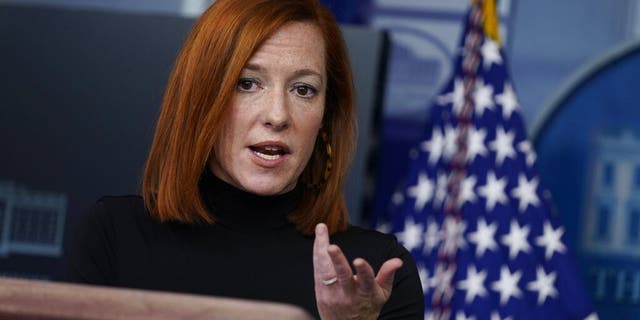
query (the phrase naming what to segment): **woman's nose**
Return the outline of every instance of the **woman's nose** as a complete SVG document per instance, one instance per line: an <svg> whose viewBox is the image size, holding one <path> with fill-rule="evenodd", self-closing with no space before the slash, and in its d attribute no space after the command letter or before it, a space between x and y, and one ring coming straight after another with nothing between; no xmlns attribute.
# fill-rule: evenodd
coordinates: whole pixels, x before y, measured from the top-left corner
<svg viewBox="0 0 640 320"><path fill-rule="evenodd" d="M268 100L267 98L266 105L264 111L264 125L268 126L275 130L283 130L287 128L290 124L290 117L288 104L286 94L286 90L273 90L270 94Z"/></svg>

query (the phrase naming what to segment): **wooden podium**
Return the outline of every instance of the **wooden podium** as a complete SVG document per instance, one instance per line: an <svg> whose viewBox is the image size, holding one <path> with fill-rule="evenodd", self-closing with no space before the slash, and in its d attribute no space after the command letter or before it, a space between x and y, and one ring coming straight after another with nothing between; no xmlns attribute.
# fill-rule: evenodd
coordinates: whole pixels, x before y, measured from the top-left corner
<svg viewBox="0 0 640 320"><path fill-rule="evenodd" d="M182 319L196 320L205 319L217 320L256 319L308 320L313 318L301 308L285 304L235 299L138 290L38 281L0 278L0 320L60 320L64 319L75 320L109 320L122 319L132 320L151 319L155 320Z"/></svg>

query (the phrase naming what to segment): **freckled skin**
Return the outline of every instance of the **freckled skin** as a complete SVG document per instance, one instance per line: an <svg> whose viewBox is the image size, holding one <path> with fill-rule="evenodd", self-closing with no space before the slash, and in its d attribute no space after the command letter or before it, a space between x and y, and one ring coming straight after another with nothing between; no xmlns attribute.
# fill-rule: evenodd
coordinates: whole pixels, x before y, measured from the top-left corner
<svg viewBox="0 0 640 320"><path fill-rule="evenodd" d="M261 195L272 195L284 193L294 188L300 175L311 157L318 132L322 125L325 103L327 77L325 71L324 41L320 32L314 24L294 22L285 25L273 34L251 57L240 76L229 118L218 141L214 145L212 158L209 164L213 173L226 182L242 190ZM266 146L276 146L282 155L274 157L272 152L266 152Z"/></svg>

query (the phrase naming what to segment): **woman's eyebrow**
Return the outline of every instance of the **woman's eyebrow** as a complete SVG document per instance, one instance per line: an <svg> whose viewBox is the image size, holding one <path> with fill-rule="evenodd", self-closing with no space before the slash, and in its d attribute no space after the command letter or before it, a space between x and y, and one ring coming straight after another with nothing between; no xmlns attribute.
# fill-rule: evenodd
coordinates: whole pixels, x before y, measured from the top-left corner
<svg viewBox="0 0 640 320"><path fill-rule="evenodd" d="M301 69L295 70L292 76L294 77L303 76L309 76L307 75L316 76L322 78L322 74L314 70L307 68L305 68ZM247 63L243 69L254 71L262 72L266 71L266 69L260 65L252 63Z"/></svg>
<svg viewBox="0 0 640 320"><path fill-rule="evenodd" d="M292 79L304 76L313 76L317 77L323 81L323 75L319 72L312 69L306 68L302 68L304 69L299 69L293 72L293 74L288 78ZM262 66L257 64L251 63L247 63L243 69L244 70L259 72L264 73L262 72L266 72L266 69Z"/></svg>
<svg viewBox="0 0 640 320"><path fill-rule="evenodd" d="M310 69L304 68L306 69L301 69L297 70L293 73L293 77L308 76L316 76L322 79L322 75L318 72L311 69Z"/></svg>
<svg viewBox="0 0 640 320"><path fill-rule="evenodd" d="M250 63L247 63L243 69L249 70L252 71L256 71L261 72L266 71L264 70L266 69L259 65Z"/></svg>

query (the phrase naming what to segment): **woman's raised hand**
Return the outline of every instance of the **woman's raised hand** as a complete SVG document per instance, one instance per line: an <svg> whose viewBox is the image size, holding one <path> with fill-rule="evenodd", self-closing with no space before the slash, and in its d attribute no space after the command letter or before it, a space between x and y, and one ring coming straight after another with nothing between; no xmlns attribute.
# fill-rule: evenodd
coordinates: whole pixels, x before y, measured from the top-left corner
<svg viewBox="0 0 640 320"><path fill-rule="evenodd" d="M402 266L402 260L395 258L386 261L381 267L377 276L367 261L361 258L356 258L352 263L357 274L353 273L348 261L338 246L330 244L326 225L321 223L316 226L313 253L314 276L316 300L319 313L322 320L347 319L376 319L384 305L391 295L395 271Z"/></svg>

